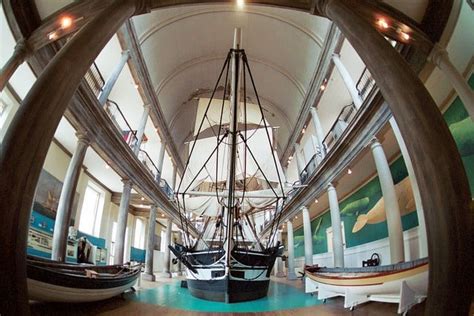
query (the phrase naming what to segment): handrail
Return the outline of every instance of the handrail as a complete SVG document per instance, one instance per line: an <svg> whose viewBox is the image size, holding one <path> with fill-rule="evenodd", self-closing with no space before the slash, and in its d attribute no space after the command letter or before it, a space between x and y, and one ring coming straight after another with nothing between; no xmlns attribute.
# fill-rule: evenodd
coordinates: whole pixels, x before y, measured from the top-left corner
<svg viewBox="0 0 474 316"><path fill-rule="evenodd" d="M151 172L155 178L155 180L158 180L160 177L161 173L160 171L151 158L147 151L140 149L139 148L139 153L143 153L148 160L155 171L154 173L153 170L150 170ZM145 163L145 159L143 159L142 162L147 168L149 168L147 164Z"/></svg>
<svg viewBox="0 0 474 316"><path fill-rule="evenodd" d="M86 81L96 96L98 96L102 90L103 86L105 85L105 81L96 63L94 62L91 66L86 73L84 77Z"/></svg>
<svg viewBox="0 0 474 316"><path fill-rule="evenodd" d="M326 145L326 151L329 151L334 144L334 143L337 139L336 138L338 137L333 137L333 141L329 141L329 137L333 134L336 128L338 123L341 121L348 123L350 122L350 118L353 113L357 112L357 111L353 102L351 104L344 106L333 124L323 140L322 143ZM345 113L346 115L344 119L340 119L342 118ZM346 110L347 109L349 109L346 114Z"/></svg>
<svg viewBox="0 0 474 316"><path fill-rule="evenodd" d="M363 100L365 99L370 91L375 85L375 81L367 68L365 67L363 71L356 84L356 88L359 93L359 94Z"/></svg>
<svg viewBox="0 0 474 316"><path fill-rule="evenodd" d="M138 139L136 134L137 132L132 129L132 128L125 117L125 116L116 102L109 99L108 99L106 103L105 110L110 117L114 120L115 125L123 135L124 130L119 126L117 121L115 120L115 116L108 107L111 104L113 104L128 128L132 136L130 139L126 140L126 142L131 148L133 145L135 139L135 141Z"/></svg>

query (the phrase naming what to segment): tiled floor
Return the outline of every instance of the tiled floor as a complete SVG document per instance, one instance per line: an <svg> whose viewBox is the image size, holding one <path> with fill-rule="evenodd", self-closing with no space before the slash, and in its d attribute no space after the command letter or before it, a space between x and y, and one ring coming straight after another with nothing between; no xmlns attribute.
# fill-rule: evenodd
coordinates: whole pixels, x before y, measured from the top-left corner
<svg viewBox="0 0 474 316"><path fill-rule="evenodd" d="M269 297L256 301L236 304L212 303L192 297L187 290L179 287L180 279L159 279L155 282L142 281L140 287L136 293L128 293L122 298L118 297L99 302L83 304L52 304L38 303L30 304L32 315L178 315L182 316L193 315L216 315L222 312L241 315L311 315L396 315L397 304L369 303L358 306L353 312L343 308L343 299L331 299L324 304L315 297L304 293L302 280L291 281L281 278L274 278L269 292ZM410 311L410 315L423 315L423 303Z"/></svg>

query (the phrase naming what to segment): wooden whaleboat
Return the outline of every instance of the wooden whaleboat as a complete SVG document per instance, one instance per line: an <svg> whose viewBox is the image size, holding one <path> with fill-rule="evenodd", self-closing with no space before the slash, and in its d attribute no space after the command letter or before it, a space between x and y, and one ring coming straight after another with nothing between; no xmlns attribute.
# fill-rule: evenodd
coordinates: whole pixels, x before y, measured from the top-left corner
<svg viewBox="0 0 474 316"><path fill-rule="evenodd" d="M29 300L52 302L69 302L73 303L98 301L110 298L120 294L132 288L135 284L140 274L141 268L141 264L135 265L114 265L106 266L84 265L60 263L54 261L31 256L27 256L27 280Z"/></svg>
<svg viewBox="0 0 474 316"><path fill-rule="evenodd" d="M356 305L370 301L375 301L393 303L399 303L398 313L404 313L415 304L420 302L426 298L428 282L428 258L424 258L413 261L382 266L355 268L327 268L309 267L305 269L306 281L306 286L312 288L317 288L318 294L318 299L325 299L337 296L341 296L345 297L344 307L353 309Z"/></svg>

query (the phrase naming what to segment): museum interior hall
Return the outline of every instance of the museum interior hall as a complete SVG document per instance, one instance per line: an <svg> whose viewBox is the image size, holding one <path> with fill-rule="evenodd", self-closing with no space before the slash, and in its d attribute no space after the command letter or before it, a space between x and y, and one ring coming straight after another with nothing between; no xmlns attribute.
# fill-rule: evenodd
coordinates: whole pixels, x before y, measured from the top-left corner
<svg viewBox="0 0 474 316"><path fill-rule="evenodd" d="M239 315L474 315L474 271L474 96L474 1L466 0L2 0L0 4L0 186L0 315L200 315L225 313Z"/></svg>

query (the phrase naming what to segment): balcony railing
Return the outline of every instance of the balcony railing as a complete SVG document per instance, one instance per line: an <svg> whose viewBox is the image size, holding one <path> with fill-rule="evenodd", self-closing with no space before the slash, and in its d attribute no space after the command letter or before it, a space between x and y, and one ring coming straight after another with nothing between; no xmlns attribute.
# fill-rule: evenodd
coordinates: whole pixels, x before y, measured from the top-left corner
<svg viewBox="0 0 474 316"><path fill-rule="evenodd" d="M111 119L114 124L121 134L125 142L132 148L135 146L137 140L136 131L132 129L130 125L124 115L117 103L111 100L107 100L106 105L105 103L104 109Z"/></svg>
<svg viewBox="0 0 474 316"><path fill-rule="evenodd" d="M367 68L365 68L356 84L356 87L363 101L364 100L365 100L370 92L375 86L375 81L370 73Z"/></svg>
<svg viewBox="0 0 474 316"><path fill-rule="evenodd" d="M140 149L138 155L139 160L140 160L145 167L153 176L155 180L159 180L160 178L160 172L159 170L149 155L145 150Z"/></svg>
<svg viewBox="0 0 474 316"><path fill-rule="evenodd" d="M329 152L340 137L355 115L357 110L354 104L350 104L343 107L335 122L331 127L328 133L322 142L326 145L327 152Z"/></svg>
<svg viewBox="0 0 474 316"><path fill-rule="evenodd" d="M88 71L86 72L85 79L96 96L98 96L102 90L103 87L105 83L105 81L95 62L94 62Z"/></svg>

